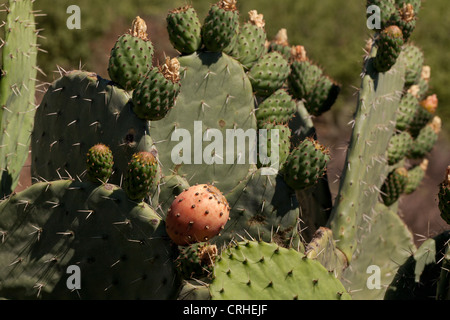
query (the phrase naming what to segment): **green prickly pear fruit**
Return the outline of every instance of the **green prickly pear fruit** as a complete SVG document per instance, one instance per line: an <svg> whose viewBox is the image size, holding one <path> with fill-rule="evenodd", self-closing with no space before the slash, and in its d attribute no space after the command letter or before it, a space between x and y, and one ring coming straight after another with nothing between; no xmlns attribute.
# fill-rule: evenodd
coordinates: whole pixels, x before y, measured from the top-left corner
<svg viewBox="0 0 450 320"><path fill-rule="evenodd" d="M415 114L420 107L419 105L419 101L412 91L407 91L402 97L398 109L396 119L396 129L400 131L410 130L409 129L414 120Z"/></svg>
<svg viewBox="0 0 450 320"><path fill-rule="evenodd" d="M96 183L101 182L106 183L112 174L114 165L113 156L112 152L109 147L103 144L97 144L89 149L86 157L87 167L87 175L90 181Z"/></svg>
<svg viewBox="0 0 450 320"><path fill-rule="evenodd" d="M166 61L164 65L159 67L152 67L145 77L137 86L133 93L132 99L133 103L133 110L139 118L152 121L161 120L166 116L170 109L174 107L176 99L180 91L180 75L179 73L180 65L177 58L172 58L166 57Z"/></svg>
<svg viewBox="0 0 450 320"><path fill-rule="evenodd" d="M413 118L408 130L409 130L411 134L415 139L419 135L421 130L432 120L437 109L439 102L437 96L434 94L429 96L425 99L420 102L413 116Z"/></svg>
<svg viewBox="0 0 450 320"><path fill-rule="evenodd" d="M272 94L259 104L255 112L258 127L261 128L264 124L268 122L286 124L291 120L295 113L296 109L296 104L293 98L288 93L285 89L279 89Z"/></svg>
<svg viewBox="0 0 450 320"><path fill-rule="evenodd" d="M395 12L396 11L395 0L367 0L367 4L366 7L369 8L369 7L374 5L380 8L380 28L383 29L388 25L390 20L392 16ZM369 11L367 14L368 19L373 13Z"/></svg>
<svg viewBox="0 0 450 320"><path fill-rule="evenodd" d="M424 62L424 54L420 48L412 44L407 44L403 47L401 55L405 58L404 59L406 67L405 74L405 86L408 87L418 82L421 76Z"/></svg>
<svg viewBox="0 0 450 320"><path fill-rule="evenodd" d="M266 44L267 37L265 29L265 22L262 14L258 14L257 10L253 10L249 11L249 21L241 26L236 46L237 56L237 60L243 64L248 70L266 51L265 42Z"/></svg>
<svg viewBox="0 0 450 320"><path fill-rule="evenodd" d="M310 114L314 116L319 116L330 109L335 102L339 94L340 90L340 86L333 81L330 77L322 75L319 79L310 95L309 94L305 102L305 106Z"/></svg>
<svg viewBox="0 0 450 320"><path fill-rule="evenodd" d="M305 99L308 95L313 89L319 80L323 73L323 70L312 62L311 62L307 56L305 48L302 46L296 46L292 48L292 54L291 71L288 80L289 88L291 93L295 98L300 99Z"/></svg>
<svg viewBox="0 0 450 320"><path fill-rule="evenodd" d="M397 134L394 134L391 139L387 151L387 157L389 165L393 165L397 163L403 159L408 153L411 148L413 143L413 139L411 135L406 131L404 131Z"/></svg>
<svg viewBox="0 0 450 320"><path fill-rule="evenodd" d="M391 24L399 26L403 33L404 42L406 43L410 37L415 28L417 19L416 16L413 5L404 3L404 5L397 10L395 12L391 17L390 22Z"/></svg>
<svg viewBox="0 0 450 320"><path fill-rule="evenodd" d="M287 31L285 28L281 28L277 33L272 41L268 44L268 48L269 52L276 51L280 53L284 56L285 59L289 61L291 58L291 52L292 48L289 44L287 33Z"/></svg>
<svg viewBox="0 0 450 320"><path fill-rule="evenodd" d="M111 51L108 67L108 74L113 81L121 86L126 90L133 90L136 86L141 78L143 78L151 66L154 53L154 48L152 42L148 39L146 22L138 16L133 21L131 30L127 33L119 37Z"/></svg>
<svg viewBox="0 0 450 320"><path fill-rule="evenodd" d="M197 13L193 7L187 4L186 6L171 10L166 17L167 27L170 42L171 42L174 48L183 54L190 54L200 49L202 43L201 34L201 25Z"/></svg>
<svg viewBox="0 0 450 320"><path fill-rule="evenodd" d="M259 152L263 152L269 160L271 158L273 149L272 147L273 139L272 130L278 130L274 136L277 136L278 140L278 145L279 155L278 159L280 167L283 163L284 164L290 152L291 146L290 140L291 138L291 130L287 124L265 123L258 129L263 129L267 130L267 139L264 141L268 143L263 145L260 141L259 148ZM258 166L261 167L268 165L273 165L272 163L266 164L259 163Z"/></svg>
<svg viewBox="0 0 450 320"><path fill-rule="evenodd" d="M265 54L253 65L248 74L250 81L256 94L263 97L269 96L277 90L281 88L288 77L290 70L289 63L279 52L273 51Z"/></svg>
<svg viewBox="0 0 450 320"><path fill-rule="evenodd" d="M159 181L159 169L158 160L152 152L142 151L134 154L128 165L123 188L130 199L136 201L141 201L150 194L151 191Z"/></svg>
<svg viewBox="0 0 450 320"><path fill-rule="evenodd" d="M395 203L404 192L408 181L408 171L404 167L400 167L390 172L381 188L381 197L383 201L386 206L390 206Z"/></svg>
<svg viewBox="0 0 450 320"><path fill-rule="evenodd" d="M392 25L382 30L379 35L375 41L377 48L377 52L373 62L376 70L381 73L388 71L394 65L398 58L401 52L404 42L402 30L398 26Z"/></svg>
<svg viewBox="0 0 450 320"><path fill-rule="evenodd" d="M422 68L420 77L416 83L416 84L411 85L411 86L408 90L408 91L420 100L424 100L429 89L429 82L431 75L431 70L430 66L423 66Z"/></svg>
<svg viewBox="0 0 450 320"><path fill-rule="evenodd" d="M427 170L429 161L427 160L429 159L424 159L420 164L408 170L408 182L405 189L405 194L410 194L414 192L419 186L423 179Z"/></svg>
<svg viewBox="0 0 450 320"><path fill-rule="evenodd" d="M298 99L303 99L308 113L314 116L319 116L323 113L329 110L334 103L340 91L340 86L327 76L323 74L322 69L309 60L306 54L305 48L302 46L294 46L291 51L292 56L291 71L288 79L288 83L291 94Z"/></svg>
<svg viewBox="0 0 450 320"><path fill-rule="evenodd" d="M438 205L441 212L441 216L449 225L450 223L450 164L447 168L446 175L444 181L440 184L439 189L438 200L439 198L439 205Z"/></svg>
<svg viewBox="0 0 450 320"><path fill-rule="evenodd" d="M229 218L230 208L228 202L219 189L211 185L205 184L200 184L192 186L178 195L174 200L168 211L166 218L166 231L174 243L180 246L185 246L194 243L207 241L218 235L223 229Z"/></svg>
<svg viewBox="0 0 450 320"><path fill-rule="evenodd" d="M205 46L208 51L217 52L223 51L227 48L233 48L237 40L237 36L239 31L239 13L236 4L237 0L220 0L220 1L212 5L204 21L201 31L202 39Z"/></svg>
<svg viewBox="0 0 450 320"><path fill-rule="evenodd" d="M442 124L441 119L437 116L435 116L432 121L423 128L422 128L417 136L414 140L411 148L407 156L412 159L419 159L424 157L428 153L432 150L437 141L441 128Z"/></svg>
<svg viewBox="0 0 450 320"><path fill-rule="evenodd" d="M399 8L401 8L406 5L412 5L413 9L417 16L421 8L421 4L422 0L395 0L395 2Z"/></svg>
<svg viewBox="0 0 450 320"><path fill-rule="evenodd" d="M216 245L212 245L206 242L201 242L199 243L195 243L188 246L181 246L179 255L175 262L178 269L181 275L184 279L188 279L208 277L212 272L214 263L218 254L218 250Z"/></svg>
<svg viewBox="0 0 450 320"><path fill-rule="evenodd" d="M317 141L312 138L307 138L300 143L299 146L294 149L288 157L283 167L284 177L285 181L292 189L297 190L304 189L313 185L322 177L325 175L327 163L330 159L330 154L328 149L323 146Z"/></svg>

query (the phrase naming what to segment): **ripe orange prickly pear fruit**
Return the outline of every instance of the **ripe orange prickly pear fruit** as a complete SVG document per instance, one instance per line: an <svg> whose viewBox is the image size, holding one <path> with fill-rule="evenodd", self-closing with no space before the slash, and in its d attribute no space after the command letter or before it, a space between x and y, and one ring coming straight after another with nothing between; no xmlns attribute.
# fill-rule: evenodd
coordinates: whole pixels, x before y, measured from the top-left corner
<svg viewBox="0 0 450 320"><path fill-rule="evenodd" d="M166 229L168 234L174 243L178 245L187 245L198 242L204 242L209 240L220 233L223 229L229 218L229 214L230 208L226 199L220 191L216 187L206 184L200 184L191 187L179 194L174 200L168 211L166 219Z"/></svg>

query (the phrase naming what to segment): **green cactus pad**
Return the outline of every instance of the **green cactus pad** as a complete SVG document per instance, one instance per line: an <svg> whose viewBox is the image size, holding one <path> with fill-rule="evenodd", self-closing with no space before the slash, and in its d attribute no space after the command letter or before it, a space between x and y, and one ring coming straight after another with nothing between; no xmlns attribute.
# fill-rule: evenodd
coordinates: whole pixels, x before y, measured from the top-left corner
<svg viewBox="0 0 450 320"><path fill-rule="evenodd" d="M205 46L208 51L216 52L220 52L226 49L232 50L237 40L237 36L239 31L239 13L234 5L228 6L226 1L221 0L217 3L212 5L203 23L201 31L202 39Z"/></svg>
<svg viewBox="0 0 450 320"><path fill-rule="evenodd" d="M83 177L86 169L86 162L85 157L90 147L98 143L108 145L114 156L114 174L108 182L119 185L127 168L129 160L134 153L140 151L150 151L155 148L149 135L149 123L144 120L138 118L132 110L131 98L127 92L93 73L82 71L71 71L52 83L45 94L39 107L36 112L31 144L32 152L31 172L33 177L43 178L49 181L58 179L62 176Z"/></svg>
<svg viewBox="0 0 450 320"><path fill-rule="evenodd" d="M405 262L401 264L392 281L387 288L384 300L407 300L436 301L438 292L437 289L440 279L444 260L448 251L450 236L450 231L445 231L432 238L429 238L422 243L419 248L412 253Z"/></svg>
<svg viewBox="0 0 450 320"><path fill-rule="evenodd" d="M382 300L400 265L406 262L412 252L415 252L414 236L396 212L380 203L377 203L372 211L371 218L363 221L358 225L357 238L357 247L352 257L349 267L344 270L340 279L347 289L351 294L353 300L364 300L369 301Z"/></svg>
<svg viewBox="0 0 450 320"><path fill-rule="evenodd" d="M337 242L337 247L344 252L350 263L354 252L358 249L357 234L358 226L362 224L367 218L372 216L372 210L379 200L379 190L389 172L389 167L386 160L386 151L390 140L395 131L395 118L404 87L404 63L400 60L393 66L390 72L378 73L374 68L372 61L377 51L374 46L365 62L358 103L355 114L352 134L343 171L340 178L339 191L332 210L329 225Z"/></svg>
<svg viewBox="0 0 450 320"><path fill-rule="evenodd" d="M185 190L187 190L190 186L187 180L182 177L178 175L170 175L161 177L158 190L158 197L157 201L158 205L156 209L157 213L164 219L167 213L167 211L170 207L175 197Z"/></svg>
<svg viewBox="0 0 450 320"><path fill-rule="evenodd" d="M374 59L374 64L375 68L378 72L383 73L391 69L397 60L401 52L404 41L402 31L398 27L393 25L386 28L381 31L378 38L376 38L375 43L377 47L377 53Z"/></svg>
<svg viewBox="0 0 450 320"><path fill-rule="evenodd" d="M190 54L199 49L200 49L202 43L201 32L201 24L196 11L192 6L186 4L186 6L171 10L166 17L168 35L170 41L175 49L179 51L182 54Z"/></svg>
<svg viewBox="0 0 450 320"><path fill-rule="evenodd" d="M129 163L124 182L124 189L126 193L131 200L140 201L149 196L152 189L158 185L160 179L159 175L160 173L157 158L150 152L142 151L133 155Z"/></svg>
<svg viewBox="0 0 450 320"><path fill-rule="evenodd" d="M303 245L299 242L299 212L298 203L293 190L287 186L283 179L280 175L263 175L263 168L250 172L248 177L229 193L225 195L230 206L230 219L221 233L220 236L213 239L214 243L220 247L235 239L240 239L248 236L268 242L275 242L281 246L298 248Z"/></svg>
<svg viewBox="0 0 450 320"><path fill-rule="evenodd" d="M393 165L397 163L403 159L408 153L412 147L413 139L409 133L405 131L395 134L391 137L387 151L387 157L389 165Z"/></svg>
<svg viewBox="0 0 450 320"><path fill-rule="evenodd" d="M170 299L176 297L179 281L175 267L172 262L176 256L161 219L147 204L129 201L124 191L115 185L108 184L100 185L62 180L57 181L37 183L25 190L12 196L0 204L0 229L4 239L0 244L0 296L9 299L83 299L87 300L144 299ZM77 284L71 277L69 266L77 266L79 270L81 288L69 288L68 283Z"/></svg>
<svg viewBox="0 0 450 320"><path fill-rule="evenodd" d="M217 260L214 270L214 278L210 285L210 291L213 300L326 300L347 300L351 298L341 283L318 262L308 258L295 250L283 248L274 243L249 241L238 243L225 250Z"/></svg>
<svg viewBox="0 0 450 320"><path fill-rule="evenodd" d="M142 77L144 77L148 70L152 65L154 50L152 42L147 37L145 33L146 29L145 22L141 19L138 16L133 22L132 30L118 38L114 46L111 50L108 67L108 73L110 78L126 90L130 91L134 89ZM145 30L138 30L143 27Z"/></svg>
<svg viewBox="0 0 450 320"><path fill-rule="evenodd" d="M10 0L7 4L3 4L1 10L8 13L3 17L2 30L0 85L0 126L2 134L0 136L0 198L12 193L18 184L21 170L29 154L30 136L33 126L34 115L36 111L35 98L35 88L37 69L36 64L38 48L37 40L38 32L36 27L33 6L34 1L14 1Z"/></svg>
<svg viewBox="0 0 450 320"><path fill-rule="evenodd" d="M254 116L254 98L250 82L245 74L241 64L234 59L223 53L200 52L178 58L181 65L181 88L176 107L164 119L152 122L152 137L158 148L158 155L161 162L164 175L178 174L183 177L192 185L196 183L214 183L223 193L227 193L246 177L252 165L249 160L249 143L245 142L246 150L238 153L237 146L243 135L252 133L249 129L256 133L256 120ZM226 151L227 145L234 142L234 151L231 158ZM221 131L214 135L212 129ZM222 146L223 154L218 154ZM217 146L214 154L213 146ZM186 145L191 147L181 148Z"/></svg>
<svg viewBox="0 0 450 320"><path fill-rule="evenodd" d="M312 138L308 138L303 141L288 157L283 167L284 179L289 186L295 190L299 190L315 185L324 175L326 170L326 166L330 158L328 150L318 142Z"/></svg>
<svg viewBox="0 0 450 320"><path fill-rule="evenodd" d="M384 183L381 188L381 197L383 201L386 206L390 206L394 204L404 192L408 181L408 172L405 168L402 167L395 169L389 173Z"/></svg>
<svg viewBox="0 0 450 320"><path fill-rule="evenodd" d="M281 88L288 77L290 72L289 62L278 52L274 51L265 54L255 63L249 71L248 75L255 93L260 96L265 97L269 96L277 90Z"/></svg>
<svg viewBox="0 0 450 320"><path fill-rule="evenodd" d="M109 147L103 144L96 144L88 150L86 157L87 167L87 175L90 181L95 183L102 182L107 182L112 175L114 162L113 159L113 155Z"/></svg>

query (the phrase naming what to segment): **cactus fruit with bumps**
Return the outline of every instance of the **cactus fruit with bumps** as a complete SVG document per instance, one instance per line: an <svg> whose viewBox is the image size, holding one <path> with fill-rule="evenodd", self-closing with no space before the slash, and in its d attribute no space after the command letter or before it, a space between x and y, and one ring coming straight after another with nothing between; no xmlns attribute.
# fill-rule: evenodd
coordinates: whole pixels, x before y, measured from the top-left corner
<svg viewBox="0 0 450 320"><path fill-rule="evenodd" d="M237 38L239 27L239 13L236 4L237 0L220 0L220 1L212 5L203 23L201 31L203 44L208 51L219 52L225 49L234 47Z"/></svg>
<svg viewBox="0 0 450 320"><path fill-rule="evenodd" d="M200 48L202 43L201 32L201 24L195 9L189 5L172 10L171 10L166 17L169 39L175 49L184 54L191 54Z"/></svg>
<svg viewBox="0 0 450 320"><path fill-rule="evenodd" d="M32 145L33 176L46 180L0 202L0 298L30 298L39 293L39 298L72 297L77 293L62 288L62 269L69 264L78 264L85 270L83 288L94 284L93 290L80 298L317 299L382 298L399 268L416 249L410 232L396 212L399 197L420 185L420 172L412 179L411 150L408 146L408 134L418 142L422 137L419 133L431 125L433 112L433 100L427 98L429 76L417 76L419 70L426 71L421 58L412 63L405 45L385 51L381 42L373 41L364 60L362 78L351 138L337 196L333 204L327 178L327 166L331 157L328 149L319 142L313 120L330 109L337 97L339 86L306 56L306 49L299 45L290 46L284 33L263 49L260 40L265 38L264 17L255 11L249 12L250 21L239 25L236 0L222 0L213 6L201 26L193 7L189 6L170 11L166 20L172 43L181 56L166 59L164 66L148 66L145 74L135 70L137 87L131 88L84 71L70 71L50 85L36 113ZM89 177L84 157L89 148L100 143L109 146L114 158L113 173L106 184L56 179L63 173L81 180ZM265 143L258 134L260 129L281 130L278 146L266 145L269 155L278 149L281 163L261 163L259 146ZM381 290L367 290L367 265L378 265L383 275ZM379 69L381 54L387 57L389 68ZM118 51L127 50L127 44L117 42ZM400 9L404 2L385 1ZM49 257L53 264L42 265ZM12 282L11 271L19 279Z"/></svg>
<svg viewBox="0 0 450 320"><path fill-rule="evenodd" d="M403 34L401 29L395 25L392 25L385 28L379 35L375 40L377 47L377 54L374 59L374 66L378 72L385 72L391 69L391 68L395 63L402 50L404 42Z"/></svg>
<svg viewBox="0 0 450 320"><path fill-rule="evenodd" d="M133 110L139 118L152 121L164 118L170 109L174 107L176 99L180 90L180 81L179 70L180 66L177 58L166 57L165 63L160 67L151 67L144 77L142 77L133 92L132 101L133 99Z"/></svg>
<svg viewBox="0 0 450 320"><path fill-rule="evenodd" d="M109 147L103 144L99 143L90 148L86 156L87 168L87 176L91 182L100 182L104 183L108 181L113 172L113 166L114 164L113 155Z"/></svg>
<svg viewBox="0 0 450 320"><path fill-rule="evenodd" d="M168 235L170 236L174 243L181 246L199 242L205 242L211 239L220 233L224 228L229 218L229 214L230 208L227 200L217 188L211 185L203 184L193 186L182 192L176 197L168 211L165 222Z"/></svg>
<svg viewBox="0 0 450 320"><path fill-rule="evenodd" d="M111 79L126 90L130 90L134 89L140 80L142 78L146 75L147 71L152 64L154 49L152 41L148 39L147 28L145 21L138 16L133 22L129 32L119 37L111 51L108 68L108 73Z"/></svg>
<svg viewBox="0 0 450 320"><path fill-rule="evenodd" d="M158 185L159 181L159 173L160 175L158 160L152 152L142 151L133 155L128 165L128 168L126 172L124 183L124 189L130 199L140 201L150 194L150 191Z"/></svg>

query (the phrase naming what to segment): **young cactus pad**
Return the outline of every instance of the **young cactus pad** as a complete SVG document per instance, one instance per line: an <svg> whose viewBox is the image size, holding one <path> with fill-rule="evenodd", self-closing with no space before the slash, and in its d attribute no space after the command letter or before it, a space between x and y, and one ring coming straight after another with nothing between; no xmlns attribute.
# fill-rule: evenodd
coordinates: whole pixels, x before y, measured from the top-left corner
<svg viewBox="0 0 450 320"><path fill-rule="evenodd" d="M351 298L341 283L333 274L329 272L317 261L310 259L293 249L280 248L276 243L249 241L236 243L226 250L218 257L214 268L213 279L210 288L212 299L259 300L346 300Z"/></svg>

